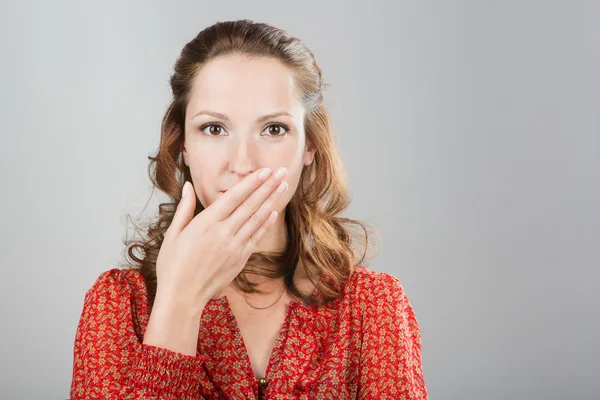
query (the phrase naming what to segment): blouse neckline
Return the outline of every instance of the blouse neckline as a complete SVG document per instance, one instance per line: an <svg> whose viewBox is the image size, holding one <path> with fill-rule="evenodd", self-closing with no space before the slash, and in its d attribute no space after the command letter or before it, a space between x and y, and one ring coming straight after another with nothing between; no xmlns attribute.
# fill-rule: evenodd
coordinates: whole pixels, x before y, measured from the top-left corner
<svg viewBox="0 0 600 400"><path fill-rule="evenodd" d="M307 339L317 347L319 333L311 331L317 314L317 305L298 300L290 300L285 313L285 319L278 333L267 364L265 379L271 383L275 380L280 379L277 372L281 363L293 354L302 354L301 343L306 343ZM222 336L222 340L228 342L227 346L222 343L223 348L232 349L232 357L227 364L231 367L236 366L237 372L247 376L249 382L257 385L260 378L255 375L246 345L243 338L240 327L231 307L229 300L226 295L210 300L205 309L205 321L210 324L204 327L209 330L213 329L215 322L220 320L219 315L225 318L221 323L221 327L230 333ZM302 340L289 340L291 336L300 335L303 329L309 328L307 332L301 335L308 335ZM315 285L310 297L318 297L321 292ZM226 380L218 384L225 386L235 383ZM320 281L328 280L324 273L320 277Z"/></svg>
<svg viewBox="0 0 600 400"><path fill-rule="evenodd" d="M217 304L228 309L228 312L232 314L232 312L229 301L226 295L217 298L213 298L209 299L209 303ZM308 309L312 307L312 306L300 300L293 300L293 299L289 301L288 308L303 307L301 308ZM315 298L319 296L321 292L316 284L309 298ZM326 281L327 277L324 272L319 277L319 282ZM286 320L288 319L289 315L286 315Z"/></svg>

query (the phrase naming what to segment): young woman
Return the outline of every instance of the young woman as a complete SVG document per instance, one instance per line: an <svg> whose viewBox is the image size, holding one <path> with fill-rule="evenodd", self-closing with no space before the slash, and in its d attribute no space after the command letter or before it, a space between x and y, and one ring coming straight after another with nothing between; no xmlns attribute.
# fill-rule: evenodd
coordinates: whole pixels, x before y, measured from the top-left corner
<svg viewBox="0 0 600 400"><path fill-rule="evenodd" d="M206 28L184 47L170 80L173 99L163 119L160 146L156 157L151 157L154 185L170 196L173 202L160 205L158 221L150 225L145 239L129 242L130 267L103 272L87 293L75 339L71 399L303 399L324 398L347 399L427 399L421 365L421 344L418 322L398 278L367 269L363 261L369 242L364 223L339 216L349 201L322 94L325 85L313 55L300 40L275 27L247 20L222 22ZM352 234L351 226L363 228L363 235ZM358 258L358 248L365 248L362 258Z"/></svg>

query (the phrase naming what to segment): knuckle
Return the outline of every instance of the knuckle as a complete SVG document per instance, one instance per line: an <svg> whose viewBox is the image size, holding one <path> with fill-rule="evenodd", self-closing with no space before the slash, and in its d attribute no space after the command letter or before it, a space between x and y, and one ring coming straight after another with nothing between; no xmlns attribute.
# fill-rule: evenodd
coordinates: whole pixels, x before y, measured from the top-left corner
<svg viewBox="0 0 600 400"><path fill-rule="evenodd" d="M227 191L227 193L229 196L232 202L236 203L234 204L239 204L242 200L242 198L237 196L237 195L229 191Z"/></svg>
<svg viewBox="0 0 600 400"><path fill-rule="evenodd" d="M220 241L225 241L225 243L229 243L230 242L229 238L230 239L233 233L231 229L228 225L229 224L219 224L218 228L216 229L218 233L218 237L222 240Z"/></svg>
<svg viewBox="0 0 600 400"><path fill-rule="evenodd" d="M256 251L256 249L253 245L253 242L249 242L242 246L241 247L241 258L245 260L248 260L252 253Z"/></svg>
<svg viewBox="0 0 600 400"><path fill-rule="evenodd" d="M201 224L196 228L196 233L197 231L198 235L203 235L214 230L215 228L215 224L211 221L206 221L205 223Z"/></svg>
<svg viewBox="0 0 600 400"><path fill-rule="evenodd" d="M228 249L228 253L230 254L232 262L236 262L241 259L242 250L243 250L241 245L237 241L235 242L231 242L229 245Z"/></svg>
<svg viewBox="0 0 600 400"><path fill-rule="evenodd" d="M217 220L216 212L214 208L209 206L202 211L201 212L198 216L200 220L213 222Z"/></svg>
<svg viewBox="0 0 600 400"><path fill-rule="evenodd" d="M243 203L247 209L252 213L253 213L258 209L258 205L248 200L247 200Z"/></svg>
<svg viewBox="0 0 600 400"><path fill-rule="evenodd" d="M255 226L257 226L261 223L260 222L258 215L256 213L252 213L249 218L251 224Z"/></svg>

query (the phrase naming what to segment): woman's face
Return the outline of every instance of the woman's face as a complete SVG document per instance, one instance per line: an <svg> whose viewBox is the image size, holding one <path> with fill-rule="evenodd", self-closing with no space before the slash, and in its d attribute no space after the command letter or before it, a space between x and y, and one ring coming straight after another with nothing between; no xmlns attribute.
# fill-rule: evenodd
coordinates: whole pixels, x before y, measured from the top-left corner
<svg viewBox="0 0 600 400"><path fill-rule="evenodd" d="M199 200L206 207L213 203L223 191L232 187L253 171L267 167L275 171L281 167L287 168L288 172L285 179L289 187L275 208L280 214L295 193L303 167L312 164L315 150L306 143L303 123L305 111L297 95L291 71L274 58L265 57L253 59L242 56L222 56L210 61L200 70L195 79L186 111L185 125L184 162L189 166L194 187Z"/></svg>

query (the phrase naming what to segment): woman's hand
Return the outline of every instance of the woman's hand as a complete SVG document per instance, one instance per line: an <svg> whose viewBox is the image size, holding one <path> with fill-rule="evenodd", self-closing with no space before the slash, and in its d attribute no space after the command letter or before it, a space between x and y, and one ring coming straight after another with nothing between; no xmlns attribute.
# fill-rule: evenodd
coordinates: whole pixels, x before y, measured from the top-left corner
<svg viewBox="0 0 600 400"><path fill-rule="evenodd" d="M277 218L277 212L273 210L280 197L287 189L287 183L282 181L287 171L283 168L273 175L269 169L264 169L249 175L224 193L212 204L194 218L193 214L196 203L196 197L189 182L184 185L184 194L178 206L171 224L167 231L158 256L156 269L157 279L157 300L176 297L178 302L182 302L197 310L202 309L208 300L221 292L241 271L252 253L257 252L260 241Z"/></svg>
<svg viewBox="0 0 600 400"><path fill-rule="evenodd" d="M281 196L287 189L287 183L282 181L287 171L282 167L273 177L269 169L264 169L249 175L222 195L211 205L193 218L197 198L190 183L185 183L182 197L171 224L167 230L157 260L156 270L157 278L157 291L143 343L190 355L196 355L200 321L203 309L208 301L227 287L241 271L252 253L256 252L261 240L277 219L277 212L273 210Z"/></svg>

